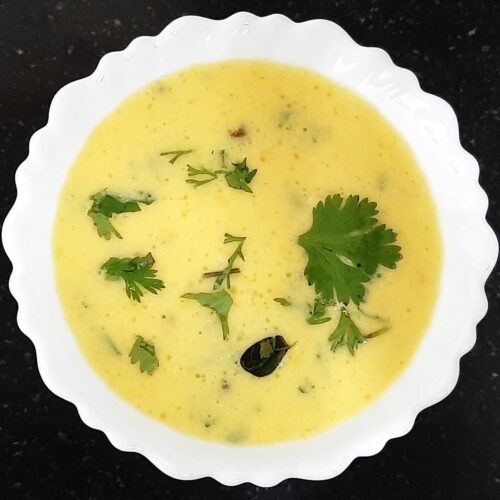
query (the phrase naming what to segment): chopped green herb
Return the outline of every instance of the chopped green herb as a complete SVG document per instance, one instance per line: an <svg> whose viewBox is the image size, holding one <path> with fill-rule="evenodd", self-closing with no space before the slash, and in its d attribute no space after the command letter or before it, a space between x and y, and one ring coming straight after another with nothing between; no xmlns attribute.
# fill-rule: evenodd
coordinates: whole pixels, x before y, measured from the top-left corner
<svg viewBox="0 0 500 500"><path fill-rule="evenodd" d="M224 163L221 170L211 170L205 167L200 167L196 168L191 165L187 165L188 169L188 178L186 182L192 185L196 188L211 182L218 178L219 174L224 176L229 187L251 193L253 193L249 185L250 183L257 173L256 169L250 171L246 164L246 158L241 162L231 164L234 166L234 170L226 170ZM225 151L224 154L221 153L222 162L225 162Z"/></svg>
<svg viewBox="0 0 500 500"><path fill-rule="evenodd" d="M172 155L172 157L169 161L169 163L173 164L181 157L190 153L194 151L193 149L188 149L190 150L178 150L163 152L159 154L162 156L167 156Z"/></svg>
<svg viewBox="0 0 500 500"><path fill-rule="evenodd" d="M157 271L151 268L155 262L151 252L144 257L124 258L112 257L102 265L101 269L105 271L106 279L113 280L123 279L127 296L134 301L140 302L143 295L143 289L156 295L159 290L165 287L162 280L155 278Z"/></svg>
<svg viewBox="0 0 500 500"><path fill-rule="evenodd" d="M291 347L280 334L274 337L267 337L255 343L245 350L240 360L241 367L246 371L257 377L263 377L269 375L278 367L286 353Z"/></svg>
<svg viewBox="0 0 500 500"><path fill-rule="evenodd" d="M383 318L378 315L369 314L362 309L361 306L349 306L347 309L350 317L356 324L358 328L362 333L365 339L375 338L391 329L391 323L387 318Z"/></svg>
<svg viewBox="0 0 500 500"><path fill-rule="evenodd" d="M334 353L340 346L346 345L352 356L355 352L357 350L358 344L366 342L365 338L356 325L352 320L346 310L342 310L338 325L328 339L331 343L331 349Z"/></svg>
<svg viewBox="0 0 500 500"><path fill-rule="evenodd" d="M223 339L225 340L229 337L228 315L233 302L231 296L224 290L220 290L220 291L208 293L203 292L197 293L189 293L182 295L182 297L195 300L201 305L214 311L220 320L223 334Z"/></svg>
<svg viewBox="0 0 500 500"><path fill-rule="evenodd" d="M379 266L394 269L401 258L401 248L394 244L396 240L396 233L377 220L377 204L366 199L360 200L359 196L348 196L345 200L337 194L320 201L313 210L313 223L310 229L299 237L299 243L306 251L308 258L305 274L310 284L314 285L317 295L314 307L308 323L317 324L331 320L326 316L326 307L337 304L341 305L341 313L339 323L329 338L332 351L345 344L353 356L359 343L387 331L387 326L378 327L370 335L364 337L345 307L351 302L358 306L364 300L366 292L365 285L377 272Z"/></svg>
<svg viewBox="0 0 500 500"><path fill-rule="evenodd" d="M238 244L235 250L228 260L228 265L221 271L208 272L203 274L203 278L216 277L213 287L214 290L219 289L226 279L228 289L231 287L230 276L232 274L241 272L237 268L233 268L235 260L239 257L244 261L244 256L242 252L242 248L246 238L232 235L228 233L225 233L224 245L225 244L237 242Z"/></svg>
<svg viewBox="0 0 500 500"><path fill-rule="evenodd" d="M213 181L217 178L217 174L221 171L213 171L208 169L204 167L196 168L190 165L187 165L188 169L188 176L190 178L185 181L190 184L191 184L196 188ZM201 179L193 179L193 177L198 177L201 176Z"/></svg>
<svg viewBox="0 0 500 500"><path fill-rule="evenodd" d="M89 197L93 203L87 214L91 217L97 230L99 236L109 240L113 234L117 237L121 239L122 237L119 232L115 229L110 220L113 215L129 212L136 212L141 210L139 203L147 205L153 203L154 199L150 194L144 193L140 193L135 197L127 197L120 195L110 193L105 189Z"/></svg>
<svg viewBox="0 0 500 500"><path fill-rule="evenodd" d="M345 200L337 194L320 201L313 210L313 223L311 228L299 237L298 243L307 251L308 261L305 271L309 283L314 285L317 293L325 301L334 300L346 304L352 301L357 305L365 298L365 285L375 273L379 265L393 269L401 258L400 247L394 244L397 235L378 222L376 204L365 199L360 200L359 196L350 196Z"/></svg>
<svg viewBox="0 0 500 500"><path fill-rule="evenodd" d="M147 372L150 376L158 366L159 368L159 361L155 353L155 349L154 345L145 341L142 337L138 335L133 346L132 347L129 356L132 364L139 362L140 372Z"/></svg>
<svg viewBox="0 0 500 500"><path fill-rule="evenodd" d="M273 299L273 300L283 306L287 307L292 305L290 301L285 298L279 297L277 297Z"/></svg>
<svg viewBox="0 0 500 500"><path fill-rule="evenodd" d="M224 271L210 271L212 272L207 272L203 273L203 278L207 278L216 277L222 276L224 273ZM234 274L238 274L242 271L238 268L233 268L229 273L230 275Z"/></svg>
<svg viewBox="0 0 500 500"><path fill-rule="evenodd" d="M331 305L334 305L330 302L326 302L322 299L320 297L316 297L310 316L307 318L307 322L312 325L322 324L327 322L331 320L331 317L326 316L326 308Z"/></svg>
<svg viewBox="0 0 500 500"><path fill-rule="evenodd" d="M257 169L250 171L246 163L248 159L244 158L240 163L231 163L235 167L234 170L230 171L225 174L226 181L229 186L235 189L239 189L249 193L253 193L249 185L252 180L255 176L257 172Z"/></svg>

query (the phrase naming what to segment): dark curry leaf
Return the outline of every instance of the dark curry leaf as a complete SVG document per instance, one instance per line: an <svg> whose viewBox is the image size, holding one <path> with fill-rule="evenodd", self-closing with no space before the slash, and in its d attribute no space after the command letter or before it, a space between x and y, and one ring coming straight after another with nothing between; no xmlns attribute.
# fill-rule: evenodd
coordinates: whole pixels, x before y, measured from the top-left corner
<svg viewBox="0 0 500 500"><path fill-rule="evenodd" d="M291 346L286 343L285 339L280 335L273 337L267 337L248 347L241 357L240 362L243 369L249 373L257 377L264 377L274 372Z"/></svg>

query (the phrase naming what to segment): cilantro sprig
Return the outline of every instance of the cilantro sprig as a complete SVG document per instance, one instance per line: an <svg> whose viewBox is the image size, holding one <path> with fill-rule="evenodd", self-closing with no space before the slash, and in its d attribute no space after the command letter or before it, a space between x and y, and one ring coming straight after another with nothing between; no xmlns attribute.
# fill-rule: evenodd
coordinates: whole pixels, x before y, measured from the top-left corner
<svg viewBox="0 0 500 500"><path fill-rule="evenodd" d="M345 200L338 194L320 201L313 210L313 223L311 228L299 237L299 243L306 251L308 258L305 274L309 282L314 285L317 294L327 301L334 300L346 304L352 301L357 304L364 300L366 291L365 285L376 272L379 266L394 269L401 258L401 247L395 245L396 233L377 221L377 204L366 199L360 200L359 196L348 196Z"/></svg>
<svg viewBox="0 0 500 500"><path fill-rule="evenodd" d="M144 193L140 193L134 197L128 197L113 193L110 193L105 189L89 197L93 203L87 214L91 217L97 230L99 236L109 240L113 233L117 238L122 239L121 235L112 224L110 219L116 214L135 212L141 211L140 204L149 205L154 202L154 198L150 194Z"/></svg>
<svg viewBox="0 0 500 500"><path fill-rule="evenodd" d="M195 300L202 306L210 309L215 312L220 321L224 340L228 339L229 333L228 318L229 312L233 304L233 301L230 295L224 290L220 290L220 291L208 293L207 292L193 293L187 293L181 296L184 298Z"/></svg>
<svg viewBox="0 0 500 500"><path fill-rule="evenodd" d="M123 280L125 284L125 290L128 297L137 302L141 302L141 298L144 294L143 290L147 291L154 294L165 287L163 281L155 277L158 271L152 268L155 261L151 253L148 253L145 257L121 258L113 257L109 259L100 267L105 272L106 278L110 280Z"/></svg>
<svg viewBox="0 0 500 500"><path fill-rule="evenodd" d="M241 272L238 268L234 268L235 259L239 258L244 261L244 256L242 250L246 237L236 236L225 232L224 239L224 244L232 243L236 242L238 245L228 260L228 264L223 270L204 273L202 277L207 278L213 277L216 278L213 287L214 292L185 293L182 297L195 300L201 305L210 309L216 313L220 321L224 340L228 338L229 334L228 315L233 303L231 295L225 290L219 290L225 281L228 290L231 286L230 275Z"/></svg>
<svg viewBox="0 0 500 500"><path fill-rule="evenodd" d="M237 258L239 258L244 261L245 259L242 250L243 245L246 239L246 237L235 236L225 232L224 239L224 244L236 242L238 243L237 247L229 258L227 266L221 271L208 272L203 274L203 278L216 277L213 287L214 290L219 289L226 280L228 290L231 286L230 275L241 272L238 268L234 268L234 264Z"/></svg>
<svg viewBox="0 0 500 500"><path fill-rule="evenodd" d="M215 170L215 171L202 167L197 168L192 166L188 164L188 179L186 179L186 182L193 185L196 188L213 181L218 178L218 173L225 172L221 170Z"/></svg>
<svg viewBox="0 0 500 500"><path fill-rule="evenodd" d="M321 324L331 320L327 313L327 307L339 304L341 311L340 321L330 337L333 351L345 344L353 356L359 343L365 342L365 338L349 315L346 306L351 302L357 306L365 299L367 283L372 279L380 266L394 269L401 258L401 247L395 244L397 236L395 232L379 222L377 218L377 203L351 195L345 199L337 194L319 202L313 210L313 222L311 228L299 237L298 242L305 250L308 258L305 273L309 283L314 286L317 294L313 310L307 321L311 324Z"/></svg>
<svg viewBox="0 0 500 500"><path fill-rule="evenodd" d="M341 311L339 323L328 339L331 344L331 349L334 353L340 346L346 345L349 351L353 356L359 345L367 341L360 331L345 309Z"/></svg>
<svg viewBox="0 0 500 500"><path fill-rule="evenodd" d="M188 179L185 181L197 188L215 180L221 175L223 175L229 187L251 193L253 192L249 185L257 173L257 169L250 170L247 164L247 160L245 157L241 162L231 163L234 168L227 170L225 169L211 170L203 166L199 167L195 167L191 165L187 165L188 169ZM225 153L221 155L221 162L225 162Z"/></svg>

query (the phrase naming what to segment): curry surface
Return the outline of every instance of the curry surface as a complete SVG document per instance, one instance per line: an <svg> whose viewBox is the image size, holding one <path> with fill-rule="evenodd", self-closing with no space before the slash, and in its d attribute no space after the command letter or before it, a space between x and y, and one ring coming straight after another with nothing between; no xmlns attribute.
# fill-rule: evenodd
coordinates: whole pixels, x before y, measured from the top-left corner
<svg viewBox="0 0 500 500"><path fill-rule="evenodd" d="M256 61L235 61L194 67L160 79L127 99L94 129L72 167L62 192L53 234L58 291L68 323L88 361L113 390L140 410L180 431L206 439L237 443L266 443L305 437L343 421L377 399L410 361L430 321L437 294L441 262L440 238L434 204L413 155L398 134L371 105L347 90L318 75L296 68ZM353 358L345 347L332 354L327 338L336 326L338 313L326 324L311 326L305 320L315 294L303 275L307 257L296 239L312 225L312 207L331 193L360 195L378 203L380 221L396 231L403 256L396 270L384 270L369 284L364 311L388 319L390 330L360 346ZM232 277L231 293L234 303L229 315L230 337L223 342L219 321L213 312L180 296L187 292L210 291L213 281L201 278L204 272L223 268L235 245L222 245L225 232L248 237L244 245L245 263L238 263L241 273ZM122 282L107 281L98 269L108 258L144 255L153 253L159 276L167 287L156 296L146 293L140 304L127 299ZM117 215L111 221L124 238L100 239L88 214L91 195L105 188L124 195L140 191L151 193L157 201L140 212ZM229 188L223 177L197 189L186 183L186 164L219 169L221 148L234 163L246 157L250 167L259 169L251 184L253 194ZM280 333L293 346L276 372L260 379L240 369L239 358L247 347L262 338ZM137 334L154 344L160 365L151 376L141 372L128 356ZM172 164L160 152L178 149L195 150ZM247 135L233 138L228 132L243 126ZM293 305L285 308L272 299L285 296Z"/></svg>

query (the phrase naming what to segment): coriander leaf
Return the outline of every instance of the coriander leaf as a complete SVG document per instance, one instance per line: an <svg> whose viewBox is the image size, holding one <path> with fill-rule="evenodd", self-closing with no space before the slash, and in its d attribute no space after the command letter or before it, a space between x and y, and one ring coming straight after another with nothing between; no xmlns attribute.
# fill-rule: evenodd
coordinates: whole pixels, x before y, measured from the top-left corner
<svg viewBox="0 0 500 500"><path fill-rule="evenodd" d="M108 217L100 213L88 211L88 215L92 218L94 224L96 227L99 237L103 237L108 240L111 238L111 234L114 234L117 238L122 239L122 237L118 231L114 227L111 223Z"/></svg>
<svg viewBox="0 0 500 500"><path fill-rule="evenodd" d="M131 299L140 302L143 295L143 289L156 295L159 290L165 287L162 280L155 278L157 271L151 268L155 261L151 253L148 253L145 257L123 258L112 257L102 265L101 269L105 271L107 279L112 280L123 279L127 296Z"/></svg>
<svg viewBox="0 0 500 500"><path fill-rule="evenodd" d="M135 197L126 197L118 194L110 193L105 189L89 197L93 203L87 214L91 217L97 230L99 236L109 240L112 234L121 239L122 237L110 222L110 218L114 215L129 212L137 212L141 210L139 203L149 205L154 202L154 198L149 193L140 193Z"/></svg>
<svg viewBox="0 0 500 500"><path fill-rule="evenodd" d="M218 171L213 171L208 169L204 167L196 168L188 164L188 176L190 178L185 181L190 184L191 184L196 188L213 181L217 178ZM199 177L202 176L202 179L193 179L193 177Z"/></svg>
<svg viewBox="0 0 500 500"><path fill-rule="evenodd" d="M203 292L197 293L188 293L181 296L185 298L196 300L199 304L212 310L217 314L221 324L223 335L223 339L225 340L229 337L228 317L229 311L233 303L231 296L224 290L208 293Z"/></svg>
<svg viewBox="0 0 500 500"><path fill-rule="evenodd" d="M245 157L242 162L236 163L231 163L235 168L231 171L225 173L225 177L228 185L233 188L242 190L249 193L253 193L249 185L252 180L255 176L257 172L256 168L255 170L250 171L246 163L247 159Z"/></svg>
<svg viewBox="0 0 500 500"><path fill-rule="evenodd" d="M218 277L223 276L225 272L224 273L224 270L220 271L215 271L207 272L203 273L203 278ZM241 272L239 268L233 268L229 273L230 275L234 274L238 274Z"/></svg>
<svg viewBox="0 0 500 500"><path fill-rule="evenodd" d="M225 232L224 239L224 244L238 242L238 245L233 253L228 260L228 265L221 271L215 271L202 274L204 278L212 277L216 277L213 288L215 290L219 289L226 279L228 290L231 286L230 277L231 274L240 273L239 269L233 267L235 261L238 257L245 261L244 256L242 252L242 248L245 241L246 237L235 236Z"/></svg>
<svg viewBox="0 0 500 500"><path fill-rule="evenodd" d="M190 150L176 150L164 152L160 153L160 156L167 156L172 155L172 157L169 161L169 163L174 164L181 156L186 155L194 151L193 149L188 149Z"/></svg>
<svg viewBox="0 0 500 500"><path fill-rule="evenodd" d="M308 256L308 262L304 272L309 282L314 285L317 293L326 301L336 300L345 304L351 300L358 305L365 297L365 285L380 266L394 269L401 258L400 247L393 244L396 240L396 233L379 223L376 217L377 213L376 203L351 195L345 200L338 194L320 201L313 210L313 223L311 228L299 237L298 243L304 248Z"/></svg>
<svg viewBox="0 0 500 500"><path fill-rule="evenodd" d="M331 317L326 316L326 308L333 304L329 302L326 302L319 297L316 297L310 316L307 318L307 322L312 325L322 324L327 322L331 320Z"/></svg>
<svg viewBox="0 0 500 500"><path fill-rule="evenodd" d="M273 299L273 300L281 305L286 307L291 306L291 302L285 298L279 297L277 297Z"/></svg>
<svg viewBox="0 0 500 500"><path fill-rule="evenodd" d="M257 377L263 377L272 373L279 365L290 347L281 335L273 337L267 337L255 343L246 349L240 359L240 363L243 369L249 373Z"/></svg>
<svg viewBox="0 0 500 500"><path fill-rule="evenodd" d="M360 343L365 343L365 338L350 317L346 310L342 310L339 322L336 328L330 336L329 340L331 343L331 349L334 353L340 346L346 345L351 355L354 355L355 351Z"/></svg>
<svg viewBox="0 0 500 500"><path fill-rule="evenodd" d="M138 335L133 346L132 347L129 356L132 364L139 362L140 372L147 372L150 376L156 368L159 367L159 361L155 353L155 349L154 345L145 341L142 337Z"/></svg>
<svg viewBox="0 0 500 500"><path fill-rule="evenodd" d="M196 188L211 182L218 178L219 175L224 175L227 183L230 187L252 193L252 189L248 186L257 172L257 169L250 171L246 164L246 157L241 163L233 163L234 169L232 170L226 170L225 163L225 150L220 150L222 169L217 170L213 170L203 167L196 168L188 164L188 178L186 182L193 185Z"/></svg>

